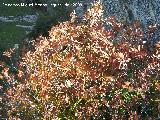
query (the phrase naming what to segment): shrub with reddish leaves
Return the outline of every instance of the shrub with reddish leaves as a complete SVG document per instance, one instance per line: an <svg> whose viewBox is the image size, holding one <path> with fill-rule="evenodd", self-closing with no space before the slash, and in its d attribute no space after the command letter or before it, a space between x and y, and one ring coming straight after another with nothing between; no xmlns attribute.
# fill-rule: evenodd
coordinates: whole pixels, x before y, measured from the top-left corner
<svg viewBox="0 0 160 120"><path fill-rule="evenodd" d="M9 87L8 87L6 92L9 100L8 107L8 113L9 119L17 118L22 119L47 119L45 120L54 119L108 119L142 119L157 118L160 111L159 106L159 102L160 98L159 94L160 90L160 50L158 42L152 51L149 48L149 44L144 44L144 42L149 43L150 37L156 28L155 26L149 26L148 32L144 32L139 21L135 21L132 25L118 23L114 17L109 17L106 22L112 26L110 27L104 27L105 21L103 20L102 15L103 11L102 6L97 3L92 6L92 8L88 10L84 16L84 20L80 23L76 23L76 17L73 22L68 21L53 27L49 32L49 37L47 38L41 36L34 41L34 50L26 52L23 56L17 67L18 69L15 74L8 73L8 68L2 66L4 69L0 75L0 79L1 79L10 83L14 80L17 81Z"/></svg>

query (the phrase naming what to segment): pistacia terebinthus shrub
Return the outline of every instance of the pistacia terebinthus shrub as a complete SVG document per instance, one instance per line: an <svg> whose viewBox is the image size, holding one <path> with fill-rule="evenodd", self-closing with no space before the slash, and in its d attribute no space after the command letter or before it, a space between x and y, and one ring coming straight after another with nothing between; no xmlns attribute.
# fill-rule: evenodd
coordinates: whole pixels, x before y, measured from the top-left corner
<svg viewBox="0 0 160 120"><path fill-rule="evenodd" d="M132 25L118 23L114 17L109 17L107 20L108 25L104 27L105 22L102 16L103 11L102 6L96 3L84 14L84 20L80 23L76 23L76 18L74 13L71 20L52 27L49 33L49 37L39 37L35 40L32 41L34 49L22 54L22 60L17 65L17 71L13 74L9 73L9 68L2 66L3 70L2 70L0 78L10 83L14 80L15 82L8 87L6 91L9 100L8 104L8 113L9 119L15 118L25 120L45 120L58 119L75 120L104 119L108 120L112 119L116 120L125 119L153 119L157 118L160 111L159 101L160 83L160 46L158 43L150 50L150 39L153 33L157 29L156 25L149 26L148 31L144 32L139 21L135 21Z"/></svg>

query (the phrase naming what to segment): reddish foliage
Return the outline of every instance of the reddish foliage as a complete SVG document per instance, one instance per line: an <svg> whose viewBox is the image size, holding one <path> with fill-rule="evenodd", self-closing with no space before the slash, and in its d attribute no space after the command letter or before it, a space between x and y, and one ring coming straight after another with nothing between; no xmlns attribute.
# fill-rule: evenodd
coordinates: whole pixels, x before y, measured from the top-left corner
<svg viewBox="0 0 160 120"><path fill-rule="evenodd" d="M156 89L159 90L159 82L154 83L153 80L158 79L160 62L158 57L160 48L159 50L158 42L155 49L152 53L146 49L143 44L144 33L141 28L140 22L136 21L132 26L125 26L120 23L118 23L114 17L109 17L108 21L111 23L112 30L103 27L103 21L101 18L101 14L102 10L100 5L94 4L96 5L87 12L85 17L86 23L74 24L71 22L65 22L52 28L49 32L49 38L45 38L41 36L37 38L34 51L28 51L23 57L21 63L26 69L18 73L19 79L23 79L26 83L17 83L18 85L10 88L8 92L16 87L14 95L9 95L11 102L15 102L15 96L19 95L20 97L16 99L23 103L23 99L27 99L29 101L25 105L21 104L26 110L29 105L31 109L34 104L33 99L27 97L26 89L30 88L33 94L35 94L38 105L35 106L42 114L41 119L47 119L57 117L61 118L64 113L67 119L75 119L75 115L71 115L70 112L78 115L77 119L81 119L85 115L87 120L91 116L101 115L106 111L105 107L111 109L112 119L122 119L124 116L117 110L124 108L130 112L130 117L134 116L134 119L138 119L137 114L131 111L132 108L139 99L144 98L147 92L154 84ZM51 110L45 107L47 104L51 104L52 108L55 108L55 114L48 114ZM6 69L4 69L2 77L8 75ZM134 92L140 94L140 98L138 95L129 97ZM150 32L152 32L155 27L150 27ZM154 69L154 75L152 75L152 69ZM104 109L99 110L102 105ZM21 111L19 108L16 112ZM125 94L122 92L127 91ZM126 102L128 99L129 103Z"/></svg>

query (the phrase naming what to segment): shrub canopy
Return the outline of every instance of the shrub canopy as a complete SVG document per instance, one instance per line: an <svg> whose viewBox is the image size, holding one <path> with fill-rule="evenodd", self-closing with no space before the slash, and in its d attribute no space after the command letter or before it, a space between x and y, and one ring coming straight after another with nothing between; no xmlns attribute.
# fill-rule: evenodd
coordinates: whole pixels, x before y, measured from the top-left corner
<svg viewBox="0 0 160 120"><path fill-rule="evenodd" d="M132 25L118 23L115 18L111 16L107 20L108 26L104 27L105 22L102 15L103 11L102 6L96 3L84 14L84 20L80 23L76 23L76 17L73 13L71 21L64 22L52 27L49 33L49 37L39 37L35 40L32 41L35 50L29 51L23 55L22 59L19 63L18 69L16 74L9 74L7 67L3 67L4 69L1 74L1 78L5 78L8 83L16 79L15 83L7 89L7 93L9 101L9 107L8 114L11 119L15 117L22 119L90 119L92 118L97 119L122 119L135 116L135 118L142 117L146 118L146 117L151 116L154 118L158 117L158 104L160 87L159 79L160 72L159 65L160 67L159 52L160 54L159 44L157 43L155 48L151 51L149 50L147 44L144 45L145 34L148 36L148 42L150 36L156 28L155 26L150 26L147 33L144 33L142 29L139 21L135 21ZM148 107L152 107L152 111L151 115L148 115L149 112L143 111L144 104L151 105Z"/></svg>

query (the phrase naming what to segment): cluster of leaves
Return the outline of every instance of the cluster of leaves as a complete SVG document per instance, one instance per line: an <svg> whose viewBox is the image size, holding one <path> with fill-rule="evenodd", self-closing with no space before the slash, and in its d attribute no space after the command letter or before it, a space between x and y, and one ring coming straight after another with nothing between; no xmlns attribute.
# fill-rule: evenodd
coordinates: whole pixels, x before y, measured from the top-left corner
<svg viewBox="0 0 160 120"><path fill-rule="evenodd" d="M9 73L9 68L3 65L2 66L3 69L0 75L0 80L6 80L10 85L6 91L9 100L8 105L8 114L10 119L16 118L23 119L102 119L119 119L132 118L137 119L151 117L155 119L160 111L159 101L160 83L160 47L158 43L152 51L148 49L148 45L143 44L147 34L147 42L149 41L150 37L156 29L156 25L149 26L147 33L144 33L141 27L140 22L136 21L133 25L129 25L118 23L114 17L109 17L107 21L110 25L110 27L105 28L102 16L103 11L102 6L96 3L86 12L83 22L76 24L74 20L61 23L51 28L48 38L40 36L35 40L31 41L35 49L24 54L21 60L17 66L17 72L13 74Z"/></svg>

